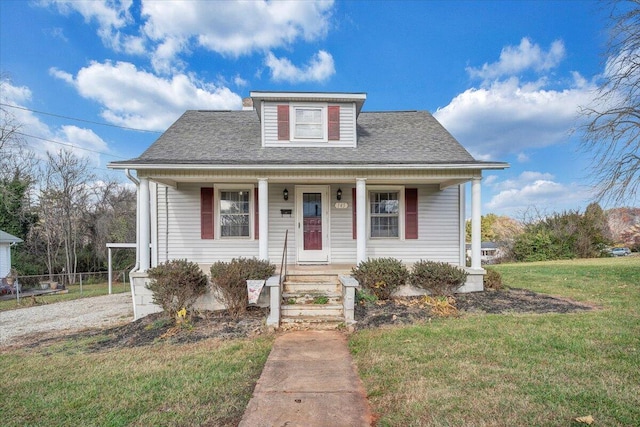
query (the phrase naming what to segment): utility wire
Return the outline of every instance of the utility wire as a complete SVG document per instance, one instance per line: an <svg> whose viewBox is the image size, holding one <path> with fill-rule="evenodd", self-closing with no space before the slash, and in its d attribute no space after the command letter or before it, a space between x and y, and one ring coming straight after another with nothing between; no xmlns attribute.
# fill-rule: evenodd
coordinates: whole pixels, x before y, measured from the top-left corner
<svg viewBox="0 0 640 427"><path fill-rule="evenodd" d="M127 130L159 134L163 132L128 127L122 126L101 122L92 121L84 119L82 119L51 113L41 111L4 103L0 103L0 107L1 106L12 108L39 114L60 118L98 125L117 128Z"/></svg>
<svg viewBox="0 0 640 427"><path fill-rule="evenodd" d="M103 155L117 158L121 159L125 159L124 157L95 150L74 145L69 143L65 143L45 138L27 134L20 132L14 132L17 134L27 137L36 139L53 143L65 146L71 147L71 148L83 150L96 153Z"/></svg>

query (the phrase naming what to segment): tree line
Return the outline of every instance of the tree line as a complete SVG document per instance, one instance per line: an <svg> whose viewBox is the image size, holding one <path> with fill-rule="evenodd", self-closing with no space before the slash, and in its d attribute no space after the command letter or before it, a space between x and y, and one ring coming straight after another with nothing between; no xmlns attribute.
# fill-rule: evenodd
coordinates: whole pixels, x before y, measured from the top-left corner
<svg viewBox="0 0 640 427"><path fill-rule="evenodd" d="M500 249L500 257L502 261L537 261L608 256L608 248L622 239L635 250L640 250L640 234L629 235L635 228L631 227L616 238L616 233L611 229L608 216L598 203L593 202L582 212L569 210L546 215L538 213L526 215L519 221L508 217L491 214L481 217L481 240L497 243ZM471 224L466 222L466 240L471 241Z"/></svg>
<svg viewBox="0 0 640 427"><path fill-rule="evenodd" d="M110 179L97 176L87 158L77 156L72 151L63 149L40 158L27 147L19 132L21 125L8 110L0 108L0 229L20 238L25 242L12 247L12 264L16 275L50 275L62 273L67 275L69 283L76 283L78 272L104 271L107 267L107 242L136 242L136 191ZM116 251L114 258L114 267L119 269L132 268L135 258L133 251Z"/></svg>

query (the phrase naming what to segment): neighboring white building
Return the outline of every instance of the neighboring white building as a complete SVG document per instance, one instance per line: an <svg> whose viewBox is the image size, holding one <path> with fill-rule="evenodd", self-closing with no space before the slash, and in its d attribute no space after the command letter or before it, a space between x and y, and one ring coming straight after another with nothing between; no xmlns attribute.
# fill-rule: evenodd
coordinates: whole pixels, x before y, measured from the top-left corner
<svg viewBox="0 0 640 427"><path fill-rule="evenodd" d="M137 178L129 175L138 187L138 247L152 249L138 251L140 282L132 289L144 292L144 271L166 260L184 258L199 263L205 272L214 261L243 257L259 257L280 266L286 232L288 237L286 257L289 265L346 266L346 270L367 258L396 257L409 264L424 258L465 267L465 184L471 182L472 194L473 261L465 291L482 290L483 271L480 261L480 191L482 171L508 168L508 163L476 161L432 115L424 111L362 112L366 97L365 93L320 93L252 92L244 111L187 111L154 143L138 158L110 163L109 168L136 171ZM145 313L143 297L134 302L137 318Z"/></svg>
<svg viewBox="0 0 640 427"><path fill-rule="evenodd" d="M498 244L494 242L487 241L483 241L481 244L481 264L492 264L502 255ZM467 242L466 249L467 257L471 259L472 255L472 251L471 244Z"/></svg>
<svg viewBox="0 0 640 427"><path fill-rule="evenodd" d="M11 267L11 251L10 249L13 244L19 243L23 240L1 230L0 231L0 279L7 277L10 273Z"/></svg>

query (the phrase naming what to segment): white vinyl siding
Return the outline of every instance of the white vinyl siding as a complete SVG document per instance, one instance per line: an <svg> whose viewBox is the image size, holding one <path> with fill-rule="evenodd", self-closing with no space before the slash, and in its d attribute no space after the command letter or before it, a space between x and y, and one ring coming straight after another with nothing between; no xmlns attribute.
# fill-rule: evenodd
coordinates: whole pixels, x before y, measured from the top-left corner
<svg viewBox="0 0 640 427"><path fill-rule="evenodd" d="M3 278L9 275L11 266L10 247L10 243L0 243L0 278Z"/></svg>
<svg viewBox="0 0 640 427"><path fill-rule="evenodd" d="M263 106L261 119L262 133L262 142L265 147L272 146L276 147L289 146L309 146L330 147L335 146L346 147L356 147L356 110L355 103L320 103L326 110L326 106L331 105L336 105L340 106L340 141L329 141L317 142L312 139L305 141L295 141L294 114L292 109L290 116L290 136L293 141L278 141L277 105L288 104L285 102L265 102ZM323 122L323 134L326 140L327 129L326 112L325 110ZM313 105L305 102L305 106L311 107Z"/></svg>
<svg viewBox="0 0 640 427"><path fill-rule="evenodd" d="M158 262L173 259L185 258L205 266L219 260L228 261L235 257L258 257L258 239L212 239L204 240L200 238L200 187L213 187L211 183L182 183L175 188L158 184L155 193L157 225L154 229ZM457 264L460 258L459 186L452 186L440 192L438 185L418 185L406 184L406 188L418 188L418 239L405 240L403 235L396 239L367 239L367 258L394 257L408 263L426 259ZM279 266L282 256L285 232L289 229L287 258L290 265L296 262L296 219L294 189L296 183L269 183L269 257L271 262ZM343 263L354 264L356 260L356 241L352 235L353 207L352 193L353 183L331 184L329 202L331 206L330 221L331 263ZM338 187L342 190L342 202L349 206L343 209L335 206ZM289 192L289 200L285 201L282 194L285 187ZM281 212L291 209L291 215ZM219 196L216 192L216 204Z"/></svg>
<svg viewBox="0 0 640 427"><path fill-rule="evenodd" d="M366 256L371 258L384 257L395 257L406 263L410 263L425 259L458 264L460 251L459 245L460 223L458 218L459 212L459 186L453 186L441 191L434 185L413 186L407 183L406 188L418 188L418 239L368 239Z"/></svg>
<svg viewBox="0 0 640 427"><path fill-rule="evenodd" d="M285 235L288 229L288 240L287 261L290 265L296 262L296 231L295 227L296 223L295 214L295 185L291 184L270 184L269 185L269 260L279 268L283 253ZM289 193L289 197L286 202L283 197L283 191L286 187ZM282 213L282 210L290 210L292 214Z"/></svg>
<svg viewBox="0 0 640 427"><path fill-rule="evenodd" d="M186 259L202 264L210 264L218 260L229 261L233 258L258 256L258 241L253 239L201 239L200 216L200 187L213 187L213 184L187 183L189 184L179 184L177 188L169 187L159 184L157 188L157 222L158 261L162 262L168 259ZM218 203L219 193L216 193L214 201ZM219 216L214 219L219 222Z"/></svg>
<svg viewBox="0 0 640 427"><path fill-rule="evenodd" d="M440 192L437 185L415 185L407 184L405 188L418 188L418 239L405 240L402 235L397 239L367 239L367 248L366 257L370 258L385 257L395 257L407 263L412 263L422 259L427 259L458 264L460 258L459 197L459 187L455 185ZM356 263L356 241L353 237L353 214L352 185L332 185L331 192L333 198L339 187L343 193L342 201L348 204L348 209L335 209L333 199L331 217L332 263Z"/></svg>

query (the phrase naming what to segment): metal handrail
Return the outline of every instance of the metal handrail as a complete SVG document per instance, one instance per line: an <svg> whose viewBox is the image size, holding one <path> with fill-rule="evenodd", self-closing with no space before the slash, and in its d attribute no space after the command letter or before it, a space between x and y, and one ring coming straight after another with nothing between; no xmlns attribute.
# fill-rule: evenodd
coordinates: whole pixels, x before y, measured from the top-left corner
<svg viewBox="0 0 640 427"><path fill-rule="evenodd" d="M286 281L287 265L287 258L288 236L288 228L285 233L284 245L283 249L283 253L281 261L280 270L280 277L279 282L281 288L285 279Z"/></svg>

